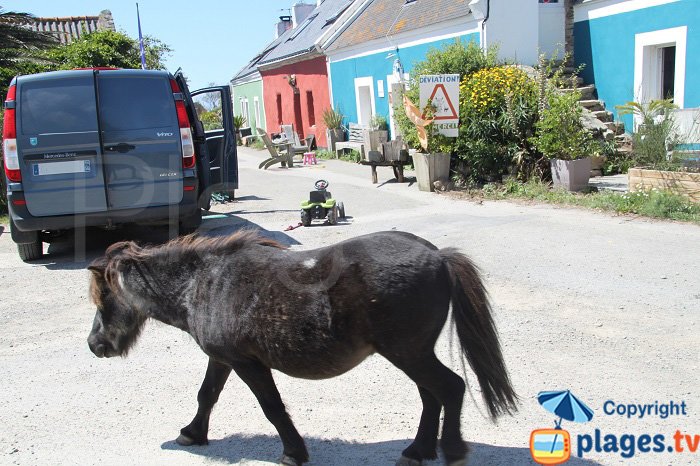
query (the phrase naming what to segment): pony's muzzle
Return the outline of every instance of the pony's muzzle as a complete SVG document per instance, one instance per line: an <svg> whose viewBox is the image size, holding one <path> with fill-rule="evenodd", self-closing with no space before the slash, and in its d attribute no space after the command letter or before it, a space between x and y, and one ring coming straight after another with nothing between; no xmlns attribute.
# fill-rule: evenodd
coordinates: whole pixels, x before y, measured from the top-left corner
<svg viewBox="0 0 700 466"><path fill-rule="evenodd" d="M88 345L90 349L96 356L100 358L107 357L107 347L105 344L98 342L94 337L88 337Z"/></svg>

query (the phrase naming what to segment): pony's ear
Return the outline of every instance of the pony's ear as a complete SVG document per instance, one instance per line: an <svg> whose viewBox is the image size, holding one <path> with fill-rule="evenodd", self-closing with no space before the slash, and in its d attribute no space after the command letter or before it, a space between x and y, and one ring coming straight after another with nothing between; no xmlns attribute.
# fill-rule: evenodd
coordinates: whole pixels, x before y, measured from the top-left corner
<svg viewBox="0 0 700 466"><path fill-rule="evenodd" d="M104 277L105 272L107 263L106 257L101 257L95 260L86 268L91 272L92 272L94 276L100 278Z"/></svg>
<svg viewBox="0 0 700 466"><path fill-rule="evenodd" d="M139 249L137 245L132 241L123 241L114 244L109 247L106 251L105 256L107 260L120 256L127 252L134 252Z"/></svg>

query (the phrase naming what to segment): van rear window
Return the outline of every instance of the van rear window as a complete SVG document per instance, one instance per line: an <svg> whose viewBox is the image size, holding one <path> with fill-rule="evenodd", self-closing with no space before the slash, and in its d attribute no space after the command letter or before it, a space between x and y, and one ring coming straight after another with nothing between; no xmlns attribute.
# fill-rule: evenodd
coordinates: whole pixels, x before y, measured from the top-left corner
<svg viewBox="0 0 700 466"><path fill-rule="evenodd" d="M95 96L92 78L79 77L54 80L41 80L24 83L21 87L19 103L20 130L24 135L97 131L97 122Z"/></svg>
<svg viewBox="0 0 700 466"><path fill-rule="evenodd" d="M169 81L161 77L147 77L107 76L102 75L98 78L101 124L103 131L119 131L165 127L178 125L174 100Z"/></svg>

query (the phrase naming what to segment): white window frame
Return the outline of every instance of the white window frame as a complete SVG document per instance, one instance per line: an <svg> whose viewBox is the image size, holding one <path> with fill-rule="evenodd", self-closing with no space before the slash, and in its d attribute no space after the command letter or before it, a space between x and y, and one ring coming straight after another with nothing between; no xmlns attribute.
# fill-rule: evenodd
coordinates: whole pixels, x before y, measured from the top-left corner
<svg viewBox="0 0 700 466"><path fill-rule="evenodd" d="M658 91L661 85L661 47L676 46L674 85L674 102L680 109L684 108L685 81L686 75L687 25L682 27L672 28L637 34L635 36L634 87L634 101L644 103L659 98Z"/></svg>
<svg viewBox="0 0 700 466"><path fill-rule="evenodd" d="M241 98L240 103L241 110L241 114L245 119L247 124L250 126L249 111L248 99L246 98Z"/></svg>
<svg viewBox="0 0 700 466"><path fill-rule="evenodd" d="M254 98L254 102L255 122L256 128L260 128L261 124L261 119L260 104L259 99L256 95Z"/></svg>

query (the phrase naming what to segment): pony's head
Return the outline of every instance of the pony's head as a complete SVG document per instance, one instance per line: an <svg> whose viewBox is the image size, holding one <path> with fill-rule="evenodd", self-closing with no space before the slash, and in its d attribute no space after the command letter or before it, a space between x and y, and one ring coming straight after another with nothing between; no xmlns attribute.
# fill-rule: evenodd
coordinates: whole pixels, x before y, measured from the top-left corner
<svg viewBox="0 0 700 466"><path fill-rule="evenodd" d="M147 317L143 311L134 306L123 288L124 284L124 274L128 272L130 259L138 249L133 242L122 242L113 245L107 249L105 256L94 261L87 269L91 272L90 285L90 291L91 299L97 307L92 329L88 338L88 344L92 352L99 357L125 356L138 337Z"/></svg>

